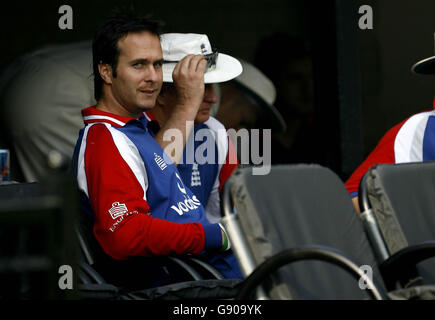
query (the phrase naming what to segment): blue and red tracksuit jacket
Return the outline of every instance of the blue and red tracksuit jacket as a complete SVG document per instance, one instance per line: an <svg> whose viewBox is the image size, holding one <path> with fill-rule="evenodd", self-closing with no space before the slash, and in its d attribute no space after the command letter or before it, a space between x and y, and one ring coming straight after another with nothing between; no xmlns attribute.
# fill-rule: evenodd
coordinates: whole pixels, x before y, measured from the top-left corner
<svg viewBox="0 0 435 320"><path fill-rule="evenodd" d="M382 138L374 150L369 155L363 163L357 168L346 182L346 187L351 197L356 197L358 194L359 185L362 178L369 168L377 164L388 164L418 162L431 161L435 160L435 110L431 110L415 114L396 125L388 131ZM434 101L434 109L435 107L435 99Z"/></svg>
<svg viewBox="0 0 435 320"><path fill-rule="evenodd" d="M95 237L106 254L115 259L121 260L136 256L150 256L215 253L209 262L213 264L228 278L241 278L236 259L230 252L219 253L222 243L221 229L219 224L211 223L207 220L204 208L200 201L183 182L176 166L165 161L164 151L154 139L154 134L148 127L149 120L144 115L138 119L126 118L99 110L92 106L81 111L86 125L80 132L74 154L74 161L78 185L82 195L82 209L94 219L93 230Z"/></svg>

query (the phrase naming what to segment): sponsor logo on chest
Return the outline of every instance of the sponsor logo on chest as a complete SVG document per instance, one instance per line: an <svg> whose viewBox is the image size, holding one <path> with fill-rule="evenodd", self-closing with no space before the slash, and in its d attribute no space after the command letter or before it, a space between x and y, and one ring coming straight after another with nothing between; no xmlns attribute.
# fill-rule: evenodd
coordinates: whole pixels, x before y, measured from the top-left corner
<svg viewBox="0 0 435 320"><path fill-rule="evenodd" d="M177 182L177 186L179 190L183 195L185 199L183 200L185 201L179 201L176 205L172 205L171 208L172 209L177 212L180 216L189 211L194 210L201 206L201 204L199 200L198 200L194 194L191 199L187 193L186 190L182 181L178 173L175 173L176 176L178 180Z"/></svg>

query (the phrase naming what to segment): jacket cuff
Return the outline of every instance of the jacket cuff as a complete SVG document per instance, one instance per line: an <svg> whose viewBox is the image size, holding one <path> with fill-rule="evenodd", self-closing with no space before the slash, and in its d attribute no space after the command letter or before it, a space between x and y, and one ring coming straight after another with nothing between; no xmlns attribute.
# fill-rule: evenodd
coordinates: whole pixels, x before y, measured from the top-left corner
<svg viewBox="0 0 435 320"><path fill-rule="evenodd" d="M205 242L204 249L218 249L222 248L222 233L219 224L211 224L203 226L205 234Z"/></svg>
<svg viewBox="0 0 435 320"><path fill-rule="evenodd" d="M349 193L349 195L351 198L359 196L358 195L358 191L354 191L356 192Z"/></svg>

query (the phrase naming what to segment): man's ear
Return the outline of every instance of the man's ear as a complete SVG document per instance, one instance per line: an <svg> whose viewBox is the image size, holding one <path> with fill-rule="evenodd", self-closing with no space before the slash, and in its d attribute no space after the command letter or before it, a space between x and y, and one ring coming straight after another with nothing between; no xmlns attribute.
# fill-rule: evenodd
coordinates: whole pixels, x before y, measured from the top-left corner
<svg viewBox="0 0 435 320"><path fill-rule="evenodd" d="M99 72L101 77L106 84L112 84L112 77L113 79L112 71L112 67L108 64L99 63L98 66Z"/></svg>

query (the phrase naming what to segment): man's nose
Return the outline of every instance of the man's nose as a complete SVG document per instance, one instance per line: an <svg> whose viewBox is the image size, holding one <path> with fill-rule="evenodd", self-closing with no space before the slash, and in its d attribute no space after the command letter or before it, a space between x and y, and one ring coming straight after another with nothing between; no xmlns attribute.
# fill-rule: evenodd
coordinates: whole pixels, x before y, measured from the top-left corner
<svg viewBox="0 0 435 320"><path fill-rule="evenodd" d="M161 68L155 68L154 66L150 66L146 75L146 79L144 80L149 81L156 82L162 79L163 77Z"/></svg>
<svg viewBox="0 0 435 320"><path fill-rule="evenodd" d="M215 90L213 84L206 84L205 87L204 98L204 102L208 102L209 103L214 104L218 102L218 98Z"/></svg>

